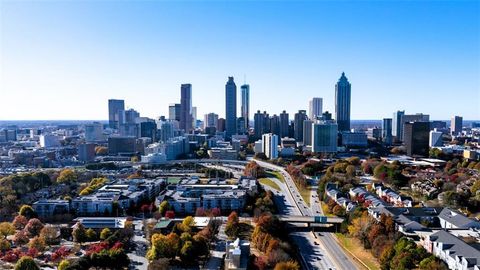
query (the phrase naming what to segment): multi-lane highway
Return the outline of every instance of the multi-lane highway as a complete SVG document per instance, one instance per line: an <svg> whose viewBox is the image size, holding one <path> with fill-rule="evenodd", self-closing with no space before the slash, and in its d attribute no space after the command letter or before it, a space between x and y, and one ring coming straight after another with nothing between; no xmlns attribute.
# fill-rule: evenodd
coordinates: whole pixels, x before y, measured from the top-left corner
<svg viewBox="0 0 480 270"><path fill-rule="evenodd" d="M303 267L309 270L317 269L340 270L342 269L349 270L359 269L346 254L335 239L333 233L324 232L320 233L302 232L292 232L291 237L299 249ZM314 192L312 192L312 203L310 208L303 200L298 189L290 175L281 167L260 160L254 159L263 168L279 172L285 180L285 183L275 178L271 178L281 189L281 191L277 191L267 186L264 187L271 190L276 194L275 198L280 214L298 216L298 215L307 216L323 215L323 212L319 204L314 202L319 201ZM233 164L239 166L244 166L248 161L216 160L214 161L207 159L201 160L183 160L179 162L212 163L221 168L222 164ZM170 161L174 163L180 161Z"/></svg>
<svg viewBox="0 0 480 270"><path fill-rule="evenodd" d="M311 233L299 232L291 235L299 247L301 253L309 268L314 269L359 269L345 253L334 238L335 236L331 233L326 232L316 233L316 239ZM288 173L281 167L259 160L255 160L259 165L267 169L273 170L281 173L286 182L282 186L286 186L287 192L294 199L296 208L301 215L306 216L323 215L323 212L319 204L315 203L316 196L312 193L312 208L308 207L300 195L297 187ZM313 243L313 247L310 249L311 243Z"/></svg>

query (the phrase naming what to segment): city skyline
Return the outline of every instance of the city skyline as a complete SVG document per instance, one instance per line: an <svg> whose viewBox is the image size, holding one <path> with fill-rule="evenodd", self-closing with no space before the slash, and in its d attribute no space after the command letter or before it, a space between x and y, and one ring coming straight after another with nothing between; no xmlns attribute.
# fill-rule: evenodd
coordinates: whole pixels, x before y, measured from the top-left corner
<svg viewBox="0 0 480 270"><path fill-rule="evenodd" d="M240 85L250 84L250 119L257 110L278 114L285 109L291 116L299 110L307 110L308 101L315 96L323 98L324 111L335 112L334 88L339 75L344 71L352 84L351 120L379 120L391 116L393 111L404 110L409 113L427 113L434 119L448 120L455 114L466 120L480 120L479 46L478 27L478 2L438 2L420 3L394 2L387 5L378 2L304 3L230 3L197 3L145 2L141 3L123 2L18 3L3 1L0 9L2 20L0 82L2 100L11 100L0 107L0 120L106 120L107 114L104 104L107 99L125 99L126 108L134 108L144 116L154 118L168 114L169 104L180 102L180 84L192 83L192 104L198 108L197 119L213 111L224 119L225 79L232 75ZM176 18L184 14L188 15L188 20L179 23ZM352 6L343 18L338 18L346 6ZM452 102L447 98L454 94L462 102ZM263 14L273 7L277 15ZM240 115L240 105L237 101L237 115ZM365 104L376 110L364 110ZM214 16L205 17L206 9ZM300 19L298 14L312 15ZM342 30L351 29L346 36ZM191 22L199 23L193 29ZM404 20L407 13L410 21Z"/></svg>

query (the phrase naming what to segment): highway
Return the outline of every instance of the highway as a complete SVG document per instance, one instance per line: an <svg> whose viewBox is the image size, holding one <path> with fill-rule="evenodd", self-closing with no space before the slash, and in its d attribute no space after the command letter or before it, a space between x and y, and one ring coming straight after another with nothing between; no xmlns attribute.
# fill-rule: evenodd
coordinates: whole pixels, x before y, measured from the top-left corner
<svg viewBox="0 0 480 270"><path fill-rule="evenodd" d="M298 246L300 253L303 267L309 270L317 269L340 270L352 270L359 269L346 254L335 239L333 234L327 232L315 233L315 238L312 232L292 232L291 236L294 242ZM277 166L264 161L254 159L257 164L264 168L279 172L285 180L285 184L275 178L270 178L280 186L282 191L278 192L268 186L264 186L265 188L273 191L275 195L275 200L279 210L279 214L284 215L307 216L324 215L319 203L312 203L309 208L302 198L293 180L283 167ZM171 163L186 162L214 164L221 167L220 163L229 164L233 164L241 166L245 166L249 161L227 160L217 160L205 159L197 160L193 159L191 160L180 160L170 161ZM318 201L314 192L312 192L313 199L312 202ZM249 160L254 160L250 157Z"/></svg>
<svg viewBox="0 0 480 270"><path fill-rule="evenodd" d="M333 234L328 232L323 232L321 233L316 233L317 239L319 245L316 245L314 240L314 248L309 249L303 246L305 245L309 246L313 238L312 233L293 233L292 237L294 240L298 238L297 245L300 244L299 247L302 255L308 264L314 264L312 269L359 269L346 254L335 239ZM301 215L306 216L323 215L323 212L318 203L312 203L312 208L308 207L302 198L293 180L287 172L281 167L262 161L254 159L258 165L268 169L280 172L284 178L289 194L294 198L298 211ZM318 258L323 258L319 254L327 256L319 261Z"/></svg>

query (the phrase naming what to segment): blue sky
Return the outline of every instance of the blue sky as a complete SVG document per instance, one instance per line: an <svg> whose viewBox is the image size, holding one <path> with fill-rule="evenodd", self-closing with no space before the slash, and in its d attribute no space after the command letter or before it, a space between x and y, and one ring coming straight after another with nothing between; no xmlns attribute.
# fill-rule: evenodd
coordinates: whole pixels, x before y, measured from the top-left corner
<svg viewBox="0 0 480 270"><path fill-rule="evenodd" d="M306 109L310 97L324 98L324 109L334 112L334 85L344 70L352 85L352 119L379 119L392 116L393 110L404 109L408 113L429 113L432 119L448 119L453 115L462 115L466 119L480 119L480 1L312 1L304 2L274 1L261 2L183 1L28 1L0 0L0 120L53 119L107 119L107 98L124 98L128 107L137 109L144 116L154 117L168 114L168 104L180 101L180 83L193 83L193 105L198 107L198 119L210 111L225 115L224 88L228 76L234 76L238 90L245 77L251 88L251 111L266 110L272 114L286 110L292 114L299 109Z"/></svg>

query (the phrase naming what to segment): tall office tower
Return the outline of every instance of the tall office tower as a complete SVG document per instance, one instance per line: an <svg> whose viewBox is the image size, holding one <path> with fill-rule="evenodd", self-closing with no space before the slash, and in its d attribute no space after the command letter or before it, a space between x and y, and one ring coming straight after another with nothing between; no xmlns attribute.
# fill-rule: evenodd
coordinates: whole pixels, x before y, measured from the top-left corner
<svg viewBox="0 0 480 270"><path fill-rule="evenodd" d="M392 130L392 135L396 138L394 139L398 142L401 140L403 127L402 120L403 116L405 115L405 111L397 111L393 113Z"/></svg>
<svg viewBox="0 0 480 270"><path fill-rule="evenodd" d="M401 128L400 141L403 141L405 133L404 128L405 123L410 122L429 122L429 115L420 113L415 113L417 114L408 115L406 114L402 116L401 121Z"/></svg>
<svg viewBox="0 0 480 270"><path fill-rule="evenodd" d="M92 124L86 124L85 127L85 141L88 142L102 141L104 140L103 131L103 126L101 123L97 122L93 122Z"/></svg>
<svg viewBox="0 0 480 270"><path fill-rule="evenodd" d="M180 118L180 129L182 129L187 133L189 133L192 129L192 123L193 119L192 114L192 85L190 84L182 84L181 87L181 103L180 111L181 109Z"/></svg>
<svg viewBox="0 0 480 270"><path fill-rule="evenodd" d="M226 119L225 117L226 123L226 137L227 139L231 138L232 135L236 134L236 127L237 117L236 112L237 114L236 94L237 90L235 82L233 77L228 77L228 80L225 86L226 108Z"/></svg>
<svg viewBox="0 0 480 270"><path fill-rule="evenodd" d="M119 127L119 111L124 110L125 108L124 100L109 99L108 101L109 119L109 127L113 129L118 129Z"/></svg>
<svg viewBox="0 0 480 270"><path fill-rule="evenodd" d="M270 120L268 116L268 114L265 110L262 114L259 110L253 116L253 124L254 134L256 139L260 139L262 138L262 134L269 133L270 131Z"/></svg>
<svg viewBox="0 0 480 270"><path fill-rule="evenodd" d="M280 117L275 114L269 118L269 131L274 134L279 135L280 135Z"/></svg>
<svg viewBox="0 0 480 270"><path fill-rule="evenodd" d="M169 139L174 137L174 130L175 128L173 122L177 120L170 120L172 121L168 121L161 123L160 130L160 140L163 142L167 142Z"/></svg>
<svg viewBox="0 0 480 270"><path fill-rule="evenodd" d="M209 114L205 114L204 119L203 127L204 129L208 127L213 127L217 128L218 120L218 114L212 113L207 113Z"/></svg>
<svg viewBox="0 0 480 270"><path fill-rule="evenodd" d="M284 109L283 111L280 115L280 136L281 138L288 137L289 135L289 115Z"/></svg>
<svg viewBox="0 0 480 270"><path fill-rule="evenodd" d="M241 115L244 119L245 123L245 130L248 131L249 127L249 119L250 121L249 114L249 108L250 92L250 88L248 84L245 84L241 86Z"/></svg>
<svg viewBox="0 0 480 270"><path fill-rule="evenodd" d="M197 125L196 126L197 118L197 107L192 107L192 128L195 129Z"/></svg>
<svg viewBox="0 0 480 270"><path fill-rule="evenodd" d="M428 156L429 152L429 140L430 122L406 122L404 125L404 141L406 148L407 155L411 156L416 155L424 156Z"/></svg>
<svg viewBox="0 0 480 270"><path fill-rule="evenodd" d="M236 129L238 134L244 134L248 131L245 128L245 121L244 117L239 117L237 118Z"/></svg>
<svg viewBox="0 0 480 270"><path fill-rule="evenodd" d="M306 111L304 110L299 110L294 116L294 137L297 142L302 142L303 140L303 122L308 119L307 118Z"/></svg>
<svg viewBox="0 0 480 270"><path fill-rule="evenodd" d="M322 104L323 102L322 98L314 97L313 99L309 101L309 109L308 116L310 120L315 120L316 118L321 116L323 111Z"/></svg>
<svg viewBox="0 0 480 270"><path fill-rule="evenodd" d="M149 138L153 141L151 142L155 142L157 137L157 127L156 122L152 119L146 119L145 121L141 121L138 125L139 125L139 137L142 138Z"/></svg>
<svg viewBox="0 0 480 270"><path fill-rule="evenodd" d="M312 152L319 153L333 153L337 152L338 134L338 126L336 122L330 121L320 121L320 122L312 124Z"/></svg>
<svg viewBox="0 0 480 270"><path fill-rule="evenodd" d="M181 104L177 104L179 103L175 104L170 104L169 107L169 120L173 120L180 121L181 115Z"/></svg>
<svg viewBox="0 0 480 270"><path fill-rule="evenodd" d="M269 159L273 159L278 158L278 143L279 145L278 135L272 134L273 133L262 134L262 150L263 152Z"/></svg>
<svg viewBox="0 0 480 270"><path fill-rule="evenodd" d="M226 120L223 118L219 118L217 122L217 131L220 132L224 132L226 128Z"/></svg>
<svg viewBox="0 0 480 270"><path fill-rule="evenodd" d="M303 145L307 146L312 144L312 124L315 122L311 120L305 120L303 123Z"/></svg>
<svg viewBox="0 0 480 270"><path fill-rule="evenodd" d="M451 122L450 129L452 135L457 135L462 132L463 120L464 119L460 116L454 116L451 118Z"/></svg>
<svg viewBox="0 0 480 270"><path fill-rule="evenodd" d="M121 125L130 124L134 124L136 123L136 119L140 117L140 113L133 109L129 109L127 110L121 110L119 113L119 123L121 127Z"/></svg>
<svg viewBox="0 0 480 270"><path fill-rule="evenodd" d="M443 133L435 130L431 130L429 134L429 147L432 147L443 146L443 144L442 137Z"/></svg>
<svg viewBox="0 0 480 270"><path fill-rule="evenodd" d="M387 145L391 145L392 143L392 119L390 118L384 118L382 122L382 141Z"/></svg>
<svg viewBox="0 0 480 270"><path fill-rule="evenodd" d="M338 131L350 131L350 115L351 109L350 111L351 103L351 85L346 77L343 71L341 76L335 87L335 109L336 119L338 126Z"/></svg>

